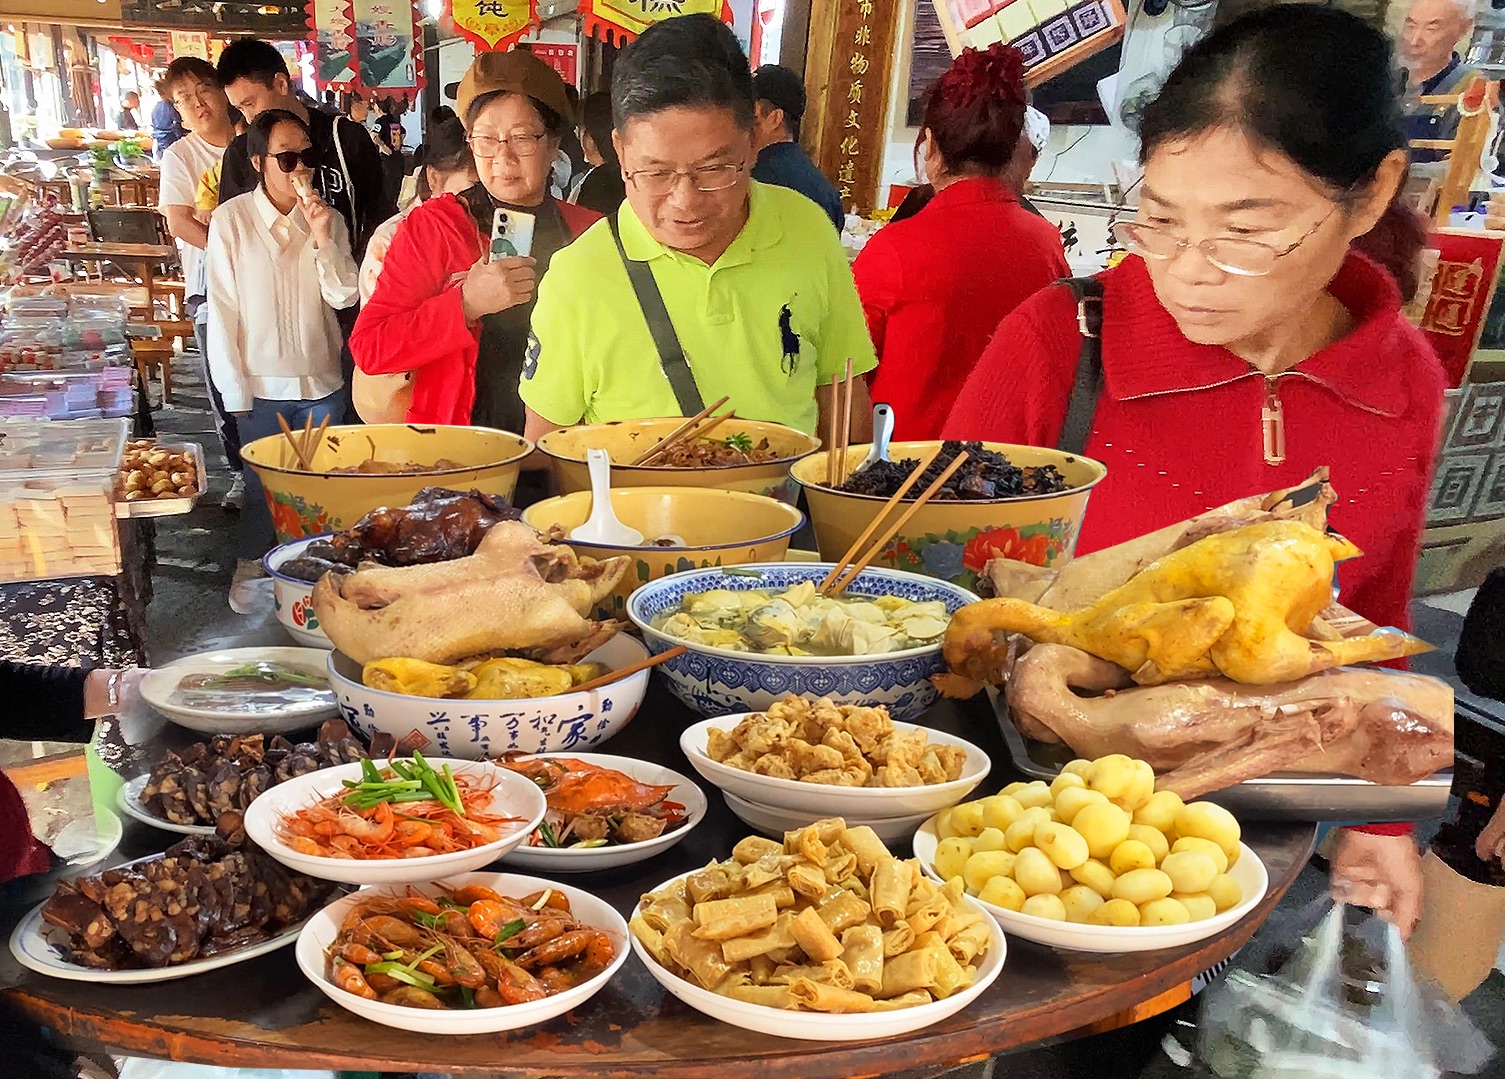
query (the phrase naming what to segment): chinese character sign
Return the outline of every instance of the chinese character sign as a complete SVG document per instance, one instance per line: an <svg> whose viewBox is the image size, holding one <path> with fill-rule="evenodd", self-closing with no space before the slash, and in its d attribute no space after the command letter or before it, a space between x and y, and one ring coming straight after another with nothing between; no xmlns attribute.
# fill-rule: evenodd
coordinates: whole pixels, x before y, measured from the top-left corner
<svg viewBox="0 0 1505 1079"><path fill-rule="evenodd" d="M885 137L887 87L894 48L895 20L892 5L877 5L871 0L842 0L833 37L830 82L822 112L817 160L826 174L834 179L845 205L862 211L874 207L880 177Z"/></svg>
<svg viewBox="0 0 1505 1079"><path fill-rule="evenodd" d="M354 17L360 85L368 90L386 90L417 87L420 83L414 51L415 26L411 0L353 0L352 7Z"/></svg>
<svg viewBox="0 0 1505 1079"><path fill-rule="evenodd" d="M170 31L171 54L175 59L190 56L209 60L209 42L207 33L191 31L174 31Z"/></svg>
<svg viewBox="0 0 1505 1079"><path fill-rule="evenodd" d="M357 84L355 27L350 0L310 0L308 8L310 26L315 47L314 79L320 88L342 90L353 88Z"/></svg>
<svg viewBox="0 0 1505 1079"><path fill-rule="evenodd" d="M1505 240L1500 234L1444 229L1433 236L1440 253L1425 314L1420 327L1432 344L1448 375L1450 387L1458 387L1463 380L1483 329L1484 317L1499 278L1502 245Z"/></svg>
<svg viewBox="0 0 1505 1079"><path fill-rule="evenodd" d="M535 43L531 45L532 53L555 69L568 86L578 85L578 52L579 48L578 44Z"/></svg>
<svg viewBox="0 0 1505 1079"><path fill-rule="evenodd" d="M538 22L535 0L446 0L445 10L456 31L479 49L490 51L507 49L514 45L522 35Z"/></svg>
<svg viewBox="0 0 1505 1079"><path fill-rule="evenodd" d="M729 24L734 20L729 0L580 0L579 11L585 33L621 46L633 41L649 26L676 16L701 13L710 14Z"/></svg>

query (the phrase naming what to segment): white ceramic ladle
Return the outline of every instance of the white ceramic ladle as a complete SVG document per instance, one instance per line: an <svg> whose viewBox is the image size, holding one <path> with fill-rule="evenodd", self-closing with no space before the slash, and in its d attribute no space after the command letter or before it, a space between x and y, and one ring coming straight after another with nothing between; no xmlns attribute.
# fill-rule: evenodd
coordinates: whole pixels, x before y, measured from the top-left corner
<svg viewBox="0 0 1505 1079"><path fill-rule="evenodd" d="M644 534L621 523L616 515L611 500L610 475L611 457L605 449L589 449L588 462L592 491L591 515L586 522L569 532L570 540L616 546L642 546L645 540Z"/></svg>
<svg viewBox="0 0 1505 1079"><path fill-rule="evenodd" d="M878 403L873 406L872 421L873 437L869 453L859 466L859 470L879 461L888 461L890 444L894 431L895 418L892 406L886 403Z"/></svg>

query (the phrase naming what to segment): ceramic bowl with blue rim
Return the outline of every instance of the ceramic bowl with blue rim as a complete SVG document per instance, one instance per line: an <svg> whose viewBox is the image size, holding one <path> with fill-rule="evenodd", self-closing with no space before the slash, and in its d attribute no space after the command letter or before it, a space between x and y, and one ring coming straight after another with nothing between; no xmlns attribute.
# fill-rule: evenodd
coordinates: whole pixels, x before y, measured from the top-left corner
<svg viewBox="0 0 1505 1079"><path fill-rule="evenodd" d="M653 628L656 617L678 609L686 596L716 589L782 591L804 582L820 583L833 567L831 563L766 563L735 567L731 572L714 567L675 574L645 584L630 597L627 612L654 655L683 644L688 652L657 667L677 697L705 718L764 710L785 696L825 697L840 703L886 707L894 721L913 721L937 698L930 677L945 670L941 643L886 654L844 657L803 657L764 655L709 646L671 637ZM868 569L859 574L847 591L860 596L896 596L915 602L942 601L950 614L979 598L964 588L938 579L887 569Z"/></svg>
<svg viewBox="0 0 1505 1079"><path fill-rule="evenodd" d="M603 742L625 727L637 712L646 692L651 671L643 670L598 689L530 699L500 700L445 699L414 696L374 689L363 684L361 664L334 650L328 660L329 679L341 717L368 739L378 732L392 735L400 752L464 759L494 758L511 749L528 753L583 752ZM589 654L582 662L599 662L618 671L648 657L645 644L626 634L619 634Z"/></svg>
<svg viewBox="0 0 1505 1079"><path fill-rule="evenodd" d="M263 557L263 566L273 583L274 610L277 620L298 643L306 647L332 649L333 645L320 626L312 601L312 593L315 583L287 575L281 571L283 566L302 555L311 544L329 540L333 533L324 533L278 545Z"/></svg>

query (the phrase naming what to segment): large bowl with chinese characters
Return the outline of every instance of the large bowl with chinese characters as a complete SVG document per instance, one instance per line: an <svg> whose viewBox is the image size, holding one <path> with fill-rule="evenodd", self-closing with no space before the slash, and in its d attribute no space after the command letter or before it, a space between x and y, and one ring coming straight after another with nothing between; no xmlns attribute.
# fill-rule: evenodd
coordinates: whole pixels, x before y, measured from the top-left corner
<svg viewBox="0 0 1505 1079"><path fill-rule="evenodd" d="M539 698L512 700L449 699L413 696L369 688L362 681L362 666L338 651L331 652L327 667L341 716L368 738L380 732L393 736L401 754L415 750L436 756L469 759L495 757L510 750L532 753L584 751L604 742L626 726L642 704L651 671L643 670L597 689ZM645 659L649 653L644 643L621 633L585 657L617 671Z"/></svg>

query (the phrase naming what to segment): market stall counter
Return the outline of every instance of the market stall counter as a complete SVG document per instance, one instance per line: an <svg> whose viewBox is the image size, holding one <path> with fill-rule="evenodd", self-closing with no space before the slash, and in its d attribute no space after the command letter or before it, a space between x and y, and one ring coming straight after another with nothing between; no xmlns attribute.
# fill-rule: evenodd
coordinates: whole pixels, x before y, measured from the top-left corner
<svg viewBox="0 0 1505 1079"><path fill-rule="evenodd" d="M816 1042L785 1039L720 1023L676 1000L633 955L600 993L562 1018L511 1033L442 1037L376 1026L335 1005L300 973L290 946L220 970L151 985L108 985L55 979L22 969L8 951L0 959L4 1001L78 1050L135 1054L211 1065L485 1074L704 1077L733 1064L747 1077L869 1075L954 1064L1060 1037L1080 1036L1152 1014L1181 1000L1190 980L1234 955L1280 900L1311 853L1315 830L1305 823L1247 825L1242 838L1268 868L1270 888L1252 912L1229 931L1197 944L1160 951L1108 955L1057 951L1010 936L1002 975L977 1000L954 1017L912 1034L865 1042ZM708 789L709 812L699 826L674 847L640 864L569 876L569 883L601 897L624 915L664 879L725 857L749 829L732 815L718 790ZM680 733L697 718L656 680L634 722L600 749L691 772L679 747ZM117 722L105 726L99 755L123 780L142 775L168 748L182 748L199 736L161 720L137 715L125 721L137 744L125 745ZM981 699L935 705L922 722L937 730L966 736L999 763L979 794L1011 781L996 718ZM161 851L176 837L129 820L115 862ZM50 891L51 881L5 893L0 919L6 934ZM281 632L269 618L241 643L271 642ZM909 856L909 842L892 844L899 856Z"/></svg>

